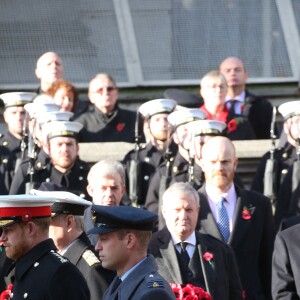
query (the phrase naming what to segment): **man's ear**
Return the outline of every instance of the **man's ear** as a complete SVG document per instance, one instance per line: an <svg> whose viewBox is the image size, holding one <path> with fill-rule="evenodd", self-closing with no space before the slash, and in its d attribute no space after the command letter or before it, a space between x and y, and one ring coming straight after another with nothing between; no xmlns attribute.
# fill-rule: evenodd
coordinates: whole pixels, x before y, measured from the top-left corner
<svg viewBox="0 0 300 300"><path fill-rule="evenodd" d="M130 232L126 235L125 239L126 237L126 244L127 248L131 248L136 244L137 240L136 235Z"/></svg>
<svg viewBox="0 0 300 300"><path fill-rule="evenodd" d="M27 231L29 236L32 236L36 234L37 230L37 226L34 222L30 221L28 223L27 221L26 228Z"/></svg>
<svg viewBox="0 0 300 300"><path fill-rule="evenodd" d="M36 68L35 70L35 74L38 79L41 79L41 72L39 68Z"/></svg>
<svg viewBox="0 0 300 300"><path fill-rule="evenodd" d="M89 196L93 197L93 189L91 185L89 183L86 188L87 192L88 192Z"/></svg>
<svg viewBox="0 0 300 300"><path fill-rule="evenodd" d="M66 218L66 223L68 230L68 231L72 229L74 226L75 228L75 222L76 224L75 220L75 216L73 215L67 215Z"/></svg>

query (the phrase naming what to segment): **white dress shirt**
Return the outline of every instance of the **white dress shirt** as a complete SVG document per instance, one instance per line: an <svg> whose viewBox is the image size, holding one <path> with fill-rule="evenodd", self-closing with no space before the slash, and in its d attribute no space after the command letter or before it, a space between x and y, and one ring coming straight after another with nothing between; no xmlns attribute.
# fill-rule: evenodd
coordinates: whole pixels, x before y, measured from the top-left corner
<svg viewBox="0 0 300 300"><path fill-rule="evenodd" d="M189 255L190 259L192 257L195 250L196 244L196 239L195 232L193 232L188 238L183 241L182 241L177 237L171 233L172 240L174 245L175 245L176 250L180 253L181 253L181 247L180 243L182 242L186 242L187 243L186 250Z"/></svg>
<svg viewBox="0 0 300 300"><path fill-rule="evenodd" d="M242 105L243 105L245 101L245 98L246 94L244 90L240 95L234 97L234 98L227 96L226 95L225 101L227 108L230 109L230 106L229 101L231 100L235 100L237 101L234 106L234 108L235 114L236 114L240 115L242 112Z"/></svg>
<svg viewBox="0 0 300 300"><path fill-rule="evenodd" d="M228 216L229 220L229 225L230 233L231 233L233 228L234 220L236 209L236 203L237 195L235 189L233 182L231 186L229 189L226 193L220 194L216 193L215 188L208 185L206 185L206 192L208 196L208 202L215 220L217 220L217 211L216 204L220 201L222 197L226 199L226 201L224 201L224 205L227 211Z"/></svg>

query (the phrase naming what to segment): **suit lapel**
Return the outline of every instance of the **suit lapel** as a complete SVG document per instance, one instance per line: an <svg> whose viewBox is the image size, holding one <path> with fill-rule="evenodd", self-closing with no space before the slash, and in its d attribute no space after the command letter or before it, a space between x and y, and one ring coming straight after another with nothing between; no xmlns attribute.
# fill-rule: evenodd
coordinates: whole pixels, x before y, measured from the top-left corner
<svg viewBox="0 0 300 300"><path fill-rule="evenodd" d="M251 224L251 220L252 219L248 220L243 219L242 214L243 209L252 207L251 201L246 196L243 192L244 191L240 189L236 186L237 195L238 197L237 199L236 212L234 220L233 229L229 240L229 244L232 246L239 244L240 240L245 236L245 233L248 229Z"/></svg>
<svg viewBox="0 0 300 300"><path fill-rule="evenodd" d="M211 294L213 294L213 288L215 285L216 276L215 271L214 264L211 265L208 261L203 258L203 254L208 251L209 252L214 253L213 249L209 249L208 245L198 232L196 232L197 244L197 249L199 253L200 261L204 278L205 285L206 285L205 289Z"/></svg>
<svg viewBox="0 0 300 300"><path fill-rule="evenodd" d="M164 230L162 236L161 234L161 239L163 243L161 247L160 248L160 252L168 270L170 274L176 283L182 283L183 281L181 274L180 269L177 258L175 246L173 244L170 233L166 230Z"/></svg>

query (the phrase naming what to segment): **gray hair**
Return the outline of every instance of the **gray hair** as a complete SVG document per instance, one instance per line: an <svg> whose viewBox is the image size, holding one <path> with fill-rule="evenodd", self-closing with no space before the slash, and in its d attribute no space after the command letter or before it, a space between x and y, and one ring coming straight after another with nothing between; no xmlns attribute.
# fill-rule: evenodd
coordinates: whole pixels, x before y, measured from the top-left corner
<svg viewBox="0 0 300 300"><path fill-rule="evenodd" d="M162 203L163 207L167 202L172 201L174 195L179 196L192 194L195 200L197 207L200 207L200 198L198 192L187 182L177 182L173 184L163 193L162 199Z"/></svg>
<svg viewBox="0 0 300 300"><path fill-rule="evenodd" d="M89 185L90 184L95 180L100 177L114 176L117 174L119 174L121 178L123 184L125 185L125 171L124 167L120 162L111 160L102 160L93 165L89 172L87 177L88 181Z"/></svg>
<svg viewBox="0 0 300 300"><path fill-rule="evenodd" d="M100 79L103 80L111 81L116 88L116 83L114 79L113 80L112 76L106 73L99 73L95 75L90 81L89 86L96 80Z"/></svg>
<svg viewBox="0 0 300 300"><path fill-rule="evenodd" d="M224 84L227 86L227 82L225 76L218 70L213 70L204 75L204 77L202 78L200 82L200 86L203 87L206 83L207 79L220 79L223 83Z"/></svg>

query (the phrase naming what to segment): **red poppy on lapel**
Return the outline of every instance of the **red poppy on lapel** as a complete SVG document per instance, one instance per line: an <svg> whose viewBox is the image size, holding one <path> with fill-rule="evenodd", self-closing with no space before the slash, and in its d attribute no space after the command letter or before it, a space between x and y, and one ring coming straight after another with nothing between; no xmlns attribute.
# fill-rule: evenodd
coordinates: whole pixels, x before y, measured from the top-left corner
<svg viewBox="0 0 300 300"><path fill-rule="evenodd" d="M242 218L245 220L251 220L253 214L255 210L255 207L244 207L242 211Z"/></svg>
<svg viewBox="0 0 300 300"><path fill-rule="evenodd" d="M125 125L125 123L118 123L116 127L116 129L120 132L124 129Z"/></svg>
<svg viewBox="0 0 300 300"><path fill-rule="evenodd" d="M235 131L237 128L237 123L235 119L233 119L229 121L227 125L228 131L231 132Z"/></svg>
<svg viewBox="0 0 300 300"><path fill-rule="evenodd" d="M203 257L206 261L210 262L213 258L214 257L212 253L207 251L203 254Z"/></svg>

